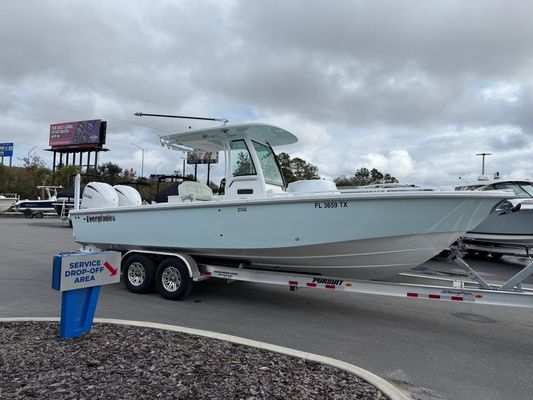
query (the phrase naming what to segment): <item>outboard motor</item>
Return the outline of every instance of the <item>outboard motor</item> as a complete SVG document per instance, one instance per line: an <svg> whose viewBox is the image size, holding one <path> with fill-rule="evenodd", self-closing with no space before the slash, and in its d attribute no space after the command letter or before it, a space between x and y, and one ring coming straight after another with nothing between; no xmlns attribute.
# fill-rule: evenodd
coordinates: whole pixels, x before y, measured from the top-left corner
<svg viewBox="0 0 533 400"><path fill-rule="evenodd" d="M122 185L115 185L114 188L117 193L118 197L118 207L125 206L134 206L142 204L142 199L140 193L134 188L130 186Z"/></svg>
<svg viewBox="0 0 533 400"><path fill-rule="evenodd" d="M117 207L119 204L119 200L117 192L111 185L100 182L90 182L85 186L80 207L81 209L98 208L104 208Z"/></svg>

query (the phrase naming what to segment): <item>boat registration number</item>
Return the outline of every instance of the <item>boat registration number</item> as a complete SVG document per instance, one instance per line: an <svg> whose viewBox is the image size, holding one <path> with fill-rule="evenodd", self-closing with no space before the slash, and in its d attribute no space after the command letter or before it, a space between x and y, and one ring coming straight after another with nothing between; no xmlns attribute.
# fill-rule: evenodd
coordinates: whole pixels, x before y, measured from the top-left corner
<svg viewBox="0 0 533 400"><path fill-rule="evenodd" d="M348 208L348 203L345 201L324 201L322 202L315 202L314 204L314 208L322 209L333 208Z"/></svg>

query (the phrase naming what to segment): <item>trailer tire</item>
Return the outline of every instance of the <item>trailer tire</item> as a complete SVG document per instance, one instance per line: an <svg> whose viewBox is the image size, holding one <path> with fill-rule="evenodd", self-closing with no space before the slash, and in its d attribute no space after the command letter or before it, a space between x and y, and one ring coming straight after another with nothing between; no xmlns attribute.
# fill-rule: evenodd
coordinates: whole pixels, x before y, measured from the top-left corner
<svg viewBox="0 0 533 400"><path fill-rule="evenodd" d="M23 214L25 218L33 218L34 214L33 216L33 211L30 209L24 209Z"/></svg>
<svg viewBox="0 0 533 400"><path fill-rule="evenodd" d="M134 293L142 294L150 292L153 289L155 276L155 264L148 256L141 254L133 254L127 258L123 264L123 276L125 284L128 290Z"/></svg>
<svg viewBox="0 0 533 400"><path fill-rule="evenodd" d="M192 290L193 284L192 280L189 275L187 267L183 261L174 257L170 257L163 260L159 265L156 272L156 288L160 295L165 298L171 300L179 300L188 296Z"/></svg>
<svg viewBox="0 0 533 400"><path fill-rule="evenodd" d="M44 213L41 211L37 211L33 214L34 218L40 219L44 217Z"/></svg>

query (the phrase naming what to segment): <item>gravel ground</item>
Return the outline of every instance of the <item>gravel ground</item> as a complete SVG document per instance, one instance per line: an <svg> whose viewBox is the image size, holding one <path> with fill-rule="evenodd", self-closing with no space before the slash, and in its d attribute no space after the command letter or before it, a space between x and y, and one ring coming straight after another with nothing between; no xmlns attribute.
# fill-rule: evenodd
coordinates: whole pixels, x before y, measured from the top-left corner
<svg viewBox="0 0 533 400"><path fill-rule="evenodd" d="M59 325L54 322L9 322L0 324L0 399L49 399L242 399L246 400L265 399L387 399L382 393L370 384L347 372L325 365L232 343L169 331L108 324L95 324L89 334L76 339L62 340L58 339Z"/></svg>

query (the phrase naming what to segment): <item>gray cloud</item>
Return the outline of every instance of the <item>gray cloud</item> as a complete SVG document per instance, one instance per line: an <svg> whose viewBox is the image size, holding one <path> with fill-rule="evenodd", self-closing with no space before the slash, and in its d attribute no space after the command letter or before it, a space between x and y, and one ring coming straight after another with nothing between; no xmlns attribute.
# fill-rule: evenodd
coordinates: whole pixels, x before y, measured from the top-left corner
<svg viewBox="0 0 533 400"><path fill-rule="evenodd" d="M364 156L378 153L388 158L392 151L405 150L418 168L449 170L448 177L459 173L458 167L477 169L472 152L485 151L514 155L493 157L494 162L514 163L521 172L533 169L528 154L533 127L533 43L533 3L516 1L384 1L374 2L341 0L331 3L320 1L165 1L150 4L142 1L90 2L58 0L49 2L8 0L0 3L0 35L3 45L0 54L0 141L14 140L22 153L36 144L45 149L49 123L90 118L110 118L108 142L113 151L103 156L128 166L139 163L138 157L126 141L136 140L151 151L150 169L162 161L168 171L180 164L179 155L158 147L158 128L174 131L187 128L188 122L138 119L130 115L136 111L224 116L237 123L247 120L288 121L297 134L304 136L302 154L332 176L352 173L358 166L345 161L333 165L330 160L348 147L354 163L383 158Z"/></svg>

